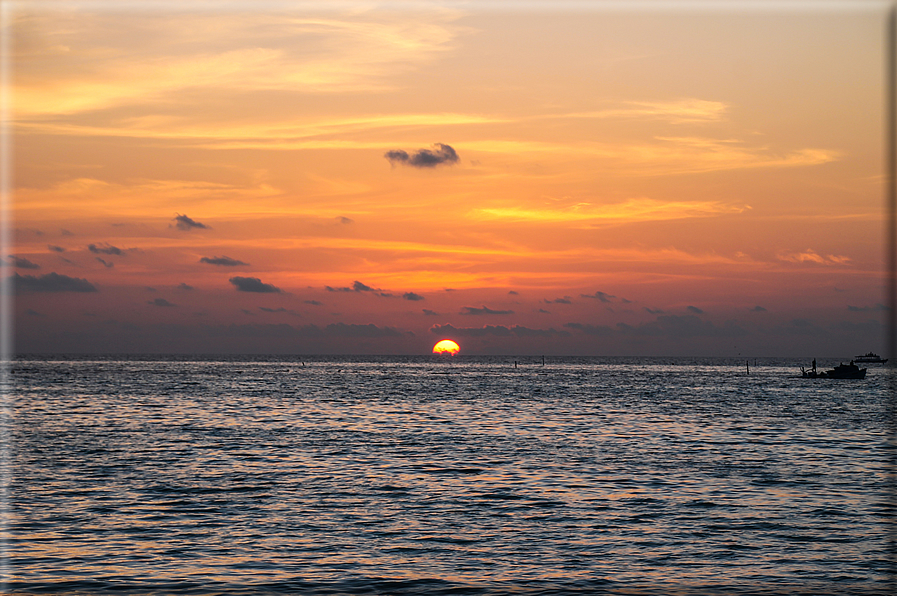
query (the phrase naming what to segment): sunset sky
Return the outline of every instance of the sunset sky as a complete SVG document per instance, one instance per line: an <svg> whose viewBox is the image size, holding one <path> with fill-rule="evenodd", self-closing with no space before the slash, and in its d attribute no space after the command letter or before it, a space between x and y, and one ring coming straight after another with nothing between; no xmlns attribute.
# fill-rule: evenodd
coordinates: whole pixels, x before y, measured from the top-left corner
<svg viewBox="0 0 897 596"><path fill-rule="evenodd" d="M6 6L4 35L11 34L13 245L6 248L2 276L15 276L15 347L18 352L105 352L426 354L439 339L454 339L464 354L844 356L885 349L885 60L887 2L523 3L508 2L306 3L157 2L21 2Z"/></svg>

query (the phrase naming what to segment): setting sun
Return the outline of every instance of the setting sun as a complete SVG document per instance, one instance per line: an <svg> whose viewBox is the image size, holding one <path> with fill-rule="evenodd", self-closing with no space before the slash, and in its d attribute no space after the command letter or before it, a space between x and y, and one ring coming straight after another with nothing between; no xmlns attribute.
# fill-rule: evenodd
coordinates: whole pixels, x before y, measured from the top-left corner
<svg viewBox="0 0 897 596"><path fill-rule="evenodd" d="M458 344L452 340L444 339L435 344L433 348L433 354L442 354L455 355L459 352L460 348Z"/></svg>

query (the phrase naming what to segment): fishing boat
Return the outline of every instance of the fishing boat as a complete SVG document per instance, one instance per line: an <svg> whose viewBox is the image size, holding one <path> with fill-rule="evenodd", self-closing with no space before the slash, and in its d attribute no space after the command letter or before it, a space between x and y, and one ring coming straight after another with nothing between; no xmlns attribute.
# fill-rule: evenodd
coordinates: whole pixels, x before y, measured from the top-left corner
<svg viewBox="0 0 897 596"><path fill-rule="evenodd" d="M812 369L806 370L801 366L802 378L809 378L834 379L864 379L867 371L867 368L860 368L852 361L846 365L842 363L832 369L825 371L817 372L814 359Z"/></svg>
<svg viewBox="0 0 897 596"><path fill-rule="evenodd" d="M883 359L878 355L872 352L870 352L864 355L857 356L854 358L854 362L871 364L872 363L878 363L882 364L887 362L889 359Z"/></svg>

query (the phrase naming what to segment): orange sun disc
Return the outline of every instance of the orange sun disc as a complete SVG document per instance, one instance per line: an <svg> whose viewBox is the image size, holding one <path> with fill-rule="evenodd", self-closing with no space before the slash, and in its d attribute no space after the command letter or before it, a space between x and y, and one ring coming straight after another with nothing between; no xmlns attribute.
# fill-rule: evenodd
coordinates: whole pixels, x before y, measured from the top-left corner
<svg viewBox="0 0 897 596"><path fill-rule="evenodd" d="M461 350L458 344L451 340L445 339L436 343L433 348L433 354L440 354L455 355Z"/></svg>

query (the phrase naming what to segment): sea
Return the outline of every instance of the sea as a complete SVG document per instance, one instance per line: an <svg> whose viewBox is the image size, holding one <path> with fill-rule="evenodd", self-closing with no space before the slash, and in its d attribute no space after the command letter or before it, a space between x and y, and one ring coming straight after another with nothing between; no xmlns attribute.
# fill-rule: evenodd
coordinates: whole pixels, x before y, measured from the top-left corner
<svg viewBox="0 0 897 596"><path fill-rule="evenodd" d="M62 356L19 356L10 364L4 416L3 593L66 595L392 595L895 594L895 464L894 369L871 364L864 380L801 379L799 359L482 357L470 356ZM818 359L820 370L839 361Z"/></svg>

